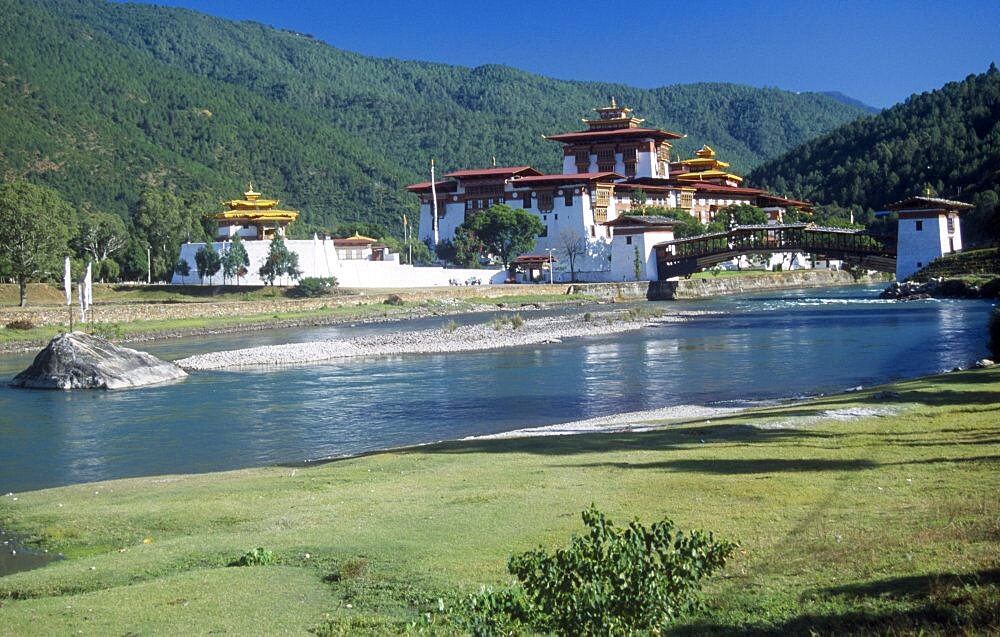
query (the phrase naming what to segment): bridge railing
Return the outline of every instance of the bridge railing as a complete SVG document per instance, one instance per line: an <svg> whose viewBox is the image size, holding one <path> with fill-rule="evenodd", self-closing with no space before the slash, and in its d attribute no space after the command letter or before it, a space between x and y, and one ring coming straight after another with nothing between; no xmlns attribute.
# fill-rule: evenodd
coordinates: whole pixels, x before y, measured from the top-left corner
<svg viewBox="0 0 1000 637"><path fill-rule="evenodd" d="M772 252L790 251L851 253L895 257L895 239L870 234L866 232L837 228L822 228L805 224L740 226L727 232L702 235L665 242L657 246L664 261L675 261L727 253Z"/></svg>

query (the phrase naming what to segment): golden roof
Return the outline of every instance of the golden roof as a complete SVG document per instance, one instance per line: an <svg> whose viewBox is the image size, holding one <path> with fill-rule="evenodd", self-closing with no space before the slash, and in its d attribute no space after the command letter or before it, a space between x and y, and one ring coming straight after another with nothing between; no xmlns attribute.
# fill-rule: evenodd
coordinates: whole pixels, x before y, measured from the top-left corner
<svg viewBox="0 0 1000 637"><path fill-rule="evenodd" d="M271 221L294 221L300 213L296 211L276 210L272 209L266 210L256 210L236 209L208 215L208 218L219 220L246 219L250 220Z"/></svg>
<svg viewBox="0 0 1000 637"><path fill-rule="evenodd" d="M230 210L210 215L207 217L218 220L243 218L257 220L294 221L298 215L298 211L293 211L273 209L281 202L277 200L261 199L261 193L254 191L251 181L248 190L244 192L244 199L236 199L223 202Z"/></svg>
<svg viewBox="0 0 1000 637"><path fill-rule="evenodd" d="M705 170L682 173L675 176L675 179L689 181L702 181L712 179L723 179L736 181L738 183L743 181L743 177L720 170Z"/></svg>
<svg viewBox="0 0 1000 637"><path fill-rule="evenodd" d="M728 168L731 164L716 159L716 153L710 146L704 145L701 149L695 152L696 157L680 161L681 165L696 167L702 166L709 167L708 169L713 169Z"/></svg>

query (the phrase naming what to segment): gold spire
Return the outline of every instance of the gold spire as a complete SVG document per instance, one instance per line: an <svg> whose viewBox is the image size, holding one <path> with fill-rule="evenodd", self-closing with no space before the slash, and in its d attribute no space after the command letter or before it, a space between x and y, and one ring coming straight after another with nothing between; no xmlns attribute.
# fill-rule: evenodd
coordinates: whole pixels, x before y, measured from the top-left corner
<svg viewBox="0 0 1000 637"><path fill-rule="evenodd" d="M249 188L244 194L247 200L252 201L256 201L260 197L260 193L254 191L252 184L252 179L248 184Z"/></svg>

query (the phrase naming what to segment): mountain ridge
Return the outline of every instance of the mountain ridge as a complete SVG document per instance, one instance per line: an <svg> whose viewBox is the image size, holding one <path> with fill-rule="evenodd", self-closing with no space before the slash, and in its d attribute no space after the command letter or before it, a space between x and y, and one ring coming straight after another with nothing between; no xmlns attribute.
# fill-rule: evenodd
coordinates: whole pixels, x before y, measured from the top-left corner
<svg viewBox="0 0 1000 637"><path fill-rule="evenodd" d="M55 187L72 199L128 217L143 188L167 188L181 193L202 192L217 200L240 191L251 178L270 194L302 210L305 222L327 227L354 221L373 222L398 231L399 215L416 209L416 202L401 187L425 179L430 157L435 157L443 171L501 163L530 164L548 172L560 170L559 147L542 136L581 128L579 119L614 96L650 124L689 135L676 143L676 154L686 155L707 142L741 171L824 131L863 115L859 110L819 95L714 83L642 89L611 83L555 80L499 64L470 67L377 58L340 50L312 37L251 22L232 22L190 10L88 0L0 0L6 26L0 25L8 50L0 53L7 73L0 90L7 112L0 114L0 169L7 178L23 177Z"/></svg>

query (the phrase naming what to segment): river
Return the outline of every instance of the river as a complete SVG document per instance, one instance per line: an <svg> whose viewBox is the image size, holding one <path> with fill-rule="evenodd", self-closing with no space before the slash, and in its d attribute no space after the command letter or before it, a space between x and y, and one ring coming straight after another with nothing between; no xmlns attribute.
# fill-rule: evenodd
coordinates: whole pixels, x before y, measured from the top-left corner
<svg viewBox="0 0 1000 637"><path fill-rule="evenodd" d="M721 405L832 392L949 370L987 356L986 329L991 302L938 300L892 302L877 300L878 287L851 287L655 303L664 309L705 310L713 314L616 335L567 340L563 343L467 354L390 356L277 369L200 372L179 383L127 391L29 391L0 387L0 494L131 476L213 471L315 459L675 405ZM305 328L144 343L136 346L169 360L213 350L292 341L308 341L389 330L440 327L453 317L436 317L393 324ZM10 379L30 362L30 356L0 356L0 378ZM490 316L461 317L458 321L487 320ZM533 313L523 313L528 329Z"/></svg>

